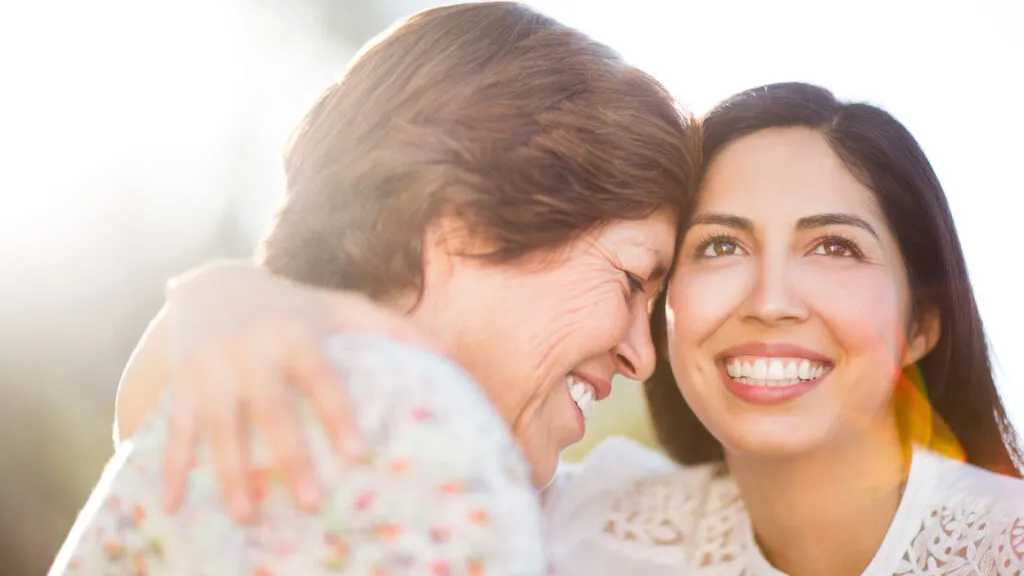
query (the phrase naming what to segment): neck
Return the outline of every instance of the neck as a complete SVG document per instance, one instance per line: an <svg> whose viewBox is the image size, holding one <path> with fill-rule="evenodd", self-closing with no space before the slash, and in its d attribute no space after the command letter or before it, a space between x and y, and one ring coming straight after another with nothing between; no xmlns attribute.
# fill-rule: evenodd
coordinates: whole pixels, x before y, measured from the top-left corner
<svg viewBox="0 0 1024 576"><path fill-rule="evenodd" d="M757 542L767 559L778 569L792 576L828 574L840 576L847 574L860 575L874 557L898 508L909 467L909 448L902 441L892 418L870 430L862 430L809 452L781 457L770 457L727 452L726 457L730 471L737 481L750 515Z"/></svg>

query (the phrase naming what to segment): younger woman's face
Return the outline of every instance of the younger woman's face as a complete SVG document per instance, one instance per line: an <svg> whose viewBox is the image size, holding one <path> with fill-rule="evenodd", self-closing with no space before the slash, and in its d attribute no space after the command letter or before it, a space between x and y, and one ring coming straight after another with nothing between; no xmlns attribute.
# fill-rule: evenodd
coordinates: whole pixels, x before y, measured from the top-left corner
<svg viewBox="0 0 1024 576"><path fill-rule="evenodd" d="M715 158L709 170L692 221L681 242L676 268L668 288L669 355L676 381L693 411L728 451L764 455L793 455L826 446L829 442L875 425L892 426L891 394L903 367L929 352L939 335L935 313L924 314L925 321L913 322L907 275L898 245L871 191L854 177L819 132L804 128L765 129L731 143Z"/></svg>

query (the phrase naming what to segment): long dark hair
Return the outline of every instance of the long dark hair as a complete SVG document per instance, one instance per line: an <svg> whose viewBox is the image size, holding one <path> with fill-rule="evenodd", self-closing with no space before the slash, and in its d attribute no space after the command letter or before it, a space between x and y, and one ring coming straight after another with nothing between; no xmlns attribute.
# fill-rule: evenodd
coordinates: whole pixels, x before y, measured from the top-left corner
<svg viewBox="0 0 1024 576"><path fill-rule="evenodd" d="M1008 475L1020 476L1019 439L1007 417L993 378L986 338L968 275L965 260L945 194L925 154L909 131L887 112L868 104L840 102L829 90L801 83L781 83L751 89L730 97L708 113L703 121L702 161L705 169L728 143L764 129L780 127L806 127L819 130L853 175L872 191L898 242L905 263L914 306L931 305L941 314L941 335L936 347L903 375L922 389L938 420L957 438L969 463ZM681 396L666 357L665 294L661 294L650 323L659 358L654 375L645 383L645 391L657 438L668 454L681 463L692 464L723 459L723 447L705 428Z"/></svg>

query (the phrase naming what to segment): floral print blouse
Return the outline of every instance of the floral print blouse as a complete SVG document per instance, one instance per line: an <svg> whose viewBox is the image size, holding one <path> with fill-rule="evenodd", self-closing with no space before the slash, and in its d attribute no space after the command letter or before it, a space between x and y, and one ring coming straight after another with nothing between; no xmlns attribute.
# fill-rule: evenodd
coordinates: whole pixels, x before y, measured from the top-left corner
<svg viewBox="0 0 1024 576"><path fill-rule="evenodd" d="M459 367L427 352L380 337L346 335L329 338L325 347L343 377L368 450L364 461L355 464L336 458L310 406L302 399L297 400L313 460L328 495L316 514L298 512L277 472L265 466L269 453L256 434L251 439L257 466L250 477L261 506L257 521L244 525L234 524L223 507L210 452L201 449L181 510L167 515L161 506L161 463L169 411L167 398L134 436L117 450L72 528L49 574L54 575L126 575L253 576L353 574L380 576L415 574L438 576L537 575L546 573L542 541L540 503L526 464L500 417L480 390Z"/></svg>

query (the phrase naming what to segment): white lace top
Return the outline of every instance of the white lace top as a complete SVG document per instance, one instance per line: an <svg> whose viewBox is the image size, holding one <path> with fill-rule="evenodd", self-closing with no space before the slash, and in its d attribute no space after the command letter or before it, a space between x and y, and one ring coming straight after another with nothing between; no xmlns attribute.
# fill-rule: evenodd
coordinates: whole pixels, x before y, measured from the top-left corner
<svg viewBox="0 0 1024 576"><path fill-rule="evenodd" d="M778 576L784 574L772 567L754 543L750 524L736 484L720 464L683 468L632 441L616 438L601 444L583 464L564 466L545 496L549 551L557 575L605 575ZM961 463L920 448L914 454L905 494L884 541L864 574L871 576L909 575L980 576L1010 576L1024 573L1024 482Z"/></svg>

